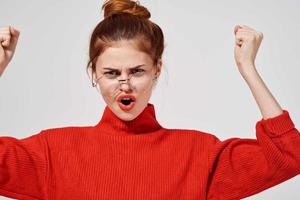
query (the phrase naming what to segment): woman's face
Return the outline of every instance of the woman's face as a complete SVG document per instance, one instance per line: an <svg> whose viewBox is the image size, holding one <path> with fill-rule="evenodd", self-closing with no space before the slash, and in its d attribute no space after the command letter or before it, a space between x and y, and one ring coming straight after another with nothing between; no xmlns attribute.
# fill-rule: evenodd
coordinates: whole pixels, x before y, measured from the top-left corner
<svg viewBox="0 0 300 200"><path fill-rule="evenodd" d="M130 121L137 117L144 109L147 105L151 95L155 77L159 76L161 67L161 63L160 61L157 67L153 66L153 60L149 55L136 49L131 41L121 41L108 48L98 57L96 64L96 73L93 74L93 78L97 82L104 100L108 106L113 112L116 115L121 119L125 121Z"/></svg>

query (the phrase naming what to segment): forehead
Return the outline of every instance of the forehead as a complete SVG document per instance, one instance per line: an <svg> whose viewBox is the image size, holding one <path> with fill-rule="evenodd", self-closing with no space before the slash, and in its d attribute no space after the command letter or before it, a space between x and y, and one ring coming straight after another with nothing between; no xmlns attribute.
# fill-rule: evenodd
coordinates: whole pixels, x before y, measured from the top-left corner
<svg viewBox="0 0 300 200"><path fill-rule="evenodd" d="M110 48L109 46L98 58L96 64L97 67L102 68L107 67L119 69L124 68L128 68L139 65L151 66L152 64L152 60L150 56L146 53L137 49L132 42L128 41L122 41L114 43Z"/></svg>

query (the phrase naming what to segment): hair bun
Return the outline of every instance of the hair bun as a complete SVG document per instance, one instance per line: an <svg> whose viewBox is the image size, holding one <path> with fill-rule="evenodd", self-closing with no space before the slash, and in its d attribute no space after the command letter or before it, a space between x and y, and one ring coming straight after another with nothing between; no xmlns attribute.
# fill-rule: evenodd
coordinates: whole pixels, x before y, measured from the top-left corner
<svg viewBox="0 0 300 200"><path fill-rule="evenodd" d="M110 17L111 16L115 14L127 13L132 15L147 19L149 19L151 16L150 11L149 13L148 9L143 6L140 5L139 1L127 0L106 0L102 7L102 10L104 10L104 18Z"/></svg>

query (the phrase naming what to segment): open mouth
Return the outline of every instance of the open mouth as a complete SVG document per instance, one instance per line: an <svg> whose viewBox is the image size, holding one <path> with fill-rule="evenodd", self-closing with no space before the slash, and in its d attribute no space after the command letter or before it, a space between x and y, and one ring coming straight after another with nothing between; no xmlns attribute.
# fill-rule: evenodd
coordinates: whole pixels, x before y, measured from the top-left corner
<svg viewBox="0 0 300 200"><path fill-rule="evenodd" d="M123 98L122 100L121 98L121 102L123 105L127 105L125 106L132 104L130 103L134 102L134 100L130 98Z"/></svg>
<svg viewBox="0 0 300 200"><path fill-rule="evenodd" d="M118 99L117 101L119 106L122 110L127 111L131 110L134 106L135 104L135 100L136 100L134 96L130 95L121 95Z"/></svg>

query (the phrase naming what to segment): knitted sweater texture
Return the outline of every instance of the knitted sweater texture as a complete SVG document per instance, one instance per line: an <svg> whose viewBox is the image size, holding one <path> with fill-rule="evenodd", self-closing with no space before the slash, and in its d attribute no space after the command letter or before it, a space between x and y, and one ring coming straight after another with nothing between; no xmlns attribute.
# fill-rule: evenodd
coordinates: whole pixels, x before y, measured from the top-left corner
<svg viewBox="0 0 300 200"><path fill-rule="evenodd" d="M169 129L163 127L156 121L154 106L149 103L141 114L133 120L128 122L120 120L107 106L99 123L94 126L54 128L44 130L39 133L23 139L17 139L13 137L0 137L0 196L5 196L16 199L33 200L41 199L48 200L126 200L226 200L241 199L260 192L300 174L300 135L289 115L288 111L284 110L282 114L272 118L259 120L256 124L256 139L250 139L232 138L222 141L212 134L195 130Z"/></svg>

